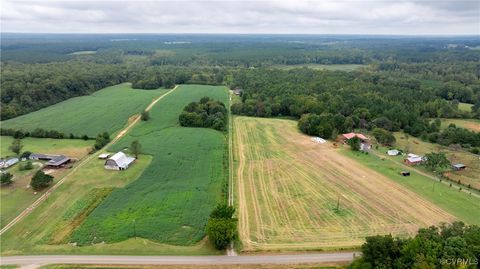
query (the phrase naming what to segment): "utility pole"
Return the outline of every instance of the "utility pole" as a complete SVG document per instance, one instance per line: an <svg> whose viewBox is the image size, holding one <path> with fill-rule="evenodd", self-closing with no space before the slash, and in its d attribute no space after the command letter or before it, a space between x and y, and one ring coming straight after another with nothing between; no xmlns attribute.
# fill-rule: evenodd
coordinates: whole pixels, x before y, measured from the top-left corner
<svg viewBox="0 0 480 269"><path fill-rule="evenodd" d="M339 210L340 200L340 196L338 196L337 204L336 209L337 213Z"/></svg>

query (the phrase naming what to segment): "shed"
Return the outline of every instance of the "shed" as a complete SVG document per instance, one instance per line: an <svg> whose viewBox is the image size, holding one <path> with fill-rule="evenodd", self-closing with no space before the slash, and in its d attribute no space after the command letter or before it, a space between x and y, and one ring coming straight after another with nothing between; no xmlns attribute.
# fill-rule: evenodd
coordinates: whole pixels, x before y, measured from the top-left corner
<svg viewBox="0 0 480 269"><path fill-rule="evenodd" d="M101 154L97 157L100 159L108 159L109 158L111 154L107 153L102 153L104 154Z"/></svg>
<svg viewBox="0 0 480 269"><path fill-rule="evenodd" d="M4 161L3 168L8 168L19 162L19 159L15 157L14 158L10 158Z"/></svg>
<svg viewBox="0 0 480 269"><path fill-rule="evenodd" d="M61 156L59 155L46 154L36 153L32 153L31 155L30 153L29 159L36 160L44 160L48 161L51 160L56 157Z"/></svg>
<svg viewBox="0 0 480 269"><path fill-rule="evenodd" d="M464 170L466 167L466 165L459 163L457 164L455 164L452 166L455 171L457 171Z"/></svg>
<svg viewBox="0 0 480 269"><path fill-rule="evenodd" d="M409 165L416 165L421 163L425 161L425 157L414 154L413 153L409 153L407 156L406 160L405 158L405 163Z"/></svg>
<svg viewBox="0 0 480 269"><path fill-rule="evenodd" d="M55 168L58 168L68 163L71 159L63 155L58 155L60 156L56 156L49 160L46 164L47 166Z"/></svg>
<svg viewBox="0 0 480 269"><path fill-rule="evenodd" d="M115 154L107 159L104 166L106 169L115 170L126 170L135 159L134 157L130 157L128 156L124 153L120 151Z"/></svg>
<svg viewBox="0 0 480 269"><path fill-rule="evenodd" d="M391 149L393 150L388 150L387 153L389 156L396 156L400 154L400 151L399 151L395 149Z"/></svg>

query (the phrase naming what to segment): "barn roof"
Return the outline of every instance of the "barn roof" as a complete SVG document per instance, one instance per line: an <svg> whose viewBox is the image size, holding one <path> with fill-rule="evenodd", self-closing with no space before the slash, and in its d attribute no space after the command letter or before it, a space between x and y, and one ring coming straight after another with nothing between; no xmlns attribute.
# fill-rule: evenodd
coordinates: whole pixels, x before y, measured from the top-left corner
<svg viewBox="0 0 480 269"><path fill-rule="evenodd" d="M352 139L354 137L358 137L358 138L363 140L367 140L368 138L362 134L358 133L354 133L352 132L350 133L342 134L342 136L343 136L347 139Z"/></svg>
<svg viewBox="0 0 480 269"><path fill-rule="evenodd" d="M127 156L126 154L120 151L121 152L118 152L109 158L109 160L113 160L117 165L118 166L124 168L128 167L130 163L132 163L135 159L135 158Z"/></svg>
<svg viewBox="0 0 480 269"><path fill-rule="evenodd" d="M71 160L67 157L63 155L58 155L60 156L56 156L49 160L46 164L50 166L58 166L63 164Z"/></svg>
<svg viewBox="0 0 480 269"><path fill-rule="evenodd" d="M458 168L463 168L467 167L463 164L459 163L454 165L453 166L453 167Z"/></svg>

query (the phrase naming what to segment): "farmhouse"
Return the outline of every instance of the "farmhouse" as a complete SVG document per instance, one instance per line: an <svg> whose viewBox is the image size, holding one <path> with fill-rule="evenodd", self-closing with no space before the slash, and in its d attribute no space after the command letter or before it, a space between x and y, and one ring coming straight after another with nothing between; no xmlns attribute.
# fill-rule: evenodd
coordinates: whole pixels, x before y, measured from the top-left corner
<svg viewBox="0 0 480 269"><path fill-rule="evenodd" d="M458 171L463 170L467 167L463 164L460 163L456 164L455 164L452 166L455 171Z"/></svg>
<svg viewBox="0 0 480 269"><path fill-rule="evenodd" d="M31 155L30 153L29 159L34 160L43 160L48 161L53 159L54 158L60 156L58 155L44 154L36 153L32 153Z"/></svg>
<svg viewBox="0 0 480 269"><path fill-rule="evenodd" d="M114 170L124 170L128 168L129 166L135 159L134 157L130 157L128 156L124 153L120 151L109 158L107 160L105 163L104 167L107 169Z"/></svg>
<svg viewBox="0 0 480 269"><path fill-rule="evenodd" d="M359 138L361 143L360 144L360 150L365 151L366 151L371 148L371 146L369 142L367 137L360 133L355 133L351 132L351 133L342 134L339 139L341 141L346 144L348 140L349 140L355 137Z"/></svg>
<svg viewBox="0 0 480 269"><path fill-rule="evenodd" d="M405 158L405 163L409 165L415 165L423 163L425 161L425 157L410 153L407 156L406 160Z"/></svg>
<svg viewBox="0 0 480 269"><path fill-rule="evenodd" d="M243 91L243 90L239 88L235 88L233 91L235 95L241 95Z"/></svg>
<svg viewBox="0 0 480 269"><path fill-rule="evenodd" d="M58 168L63 167L63 166L71 161L71 159L63 155L58 155L60 156L56 156L49 160L46 164L46 166L53 168Z"/></svg>
<svg viewBox="0 0 480 269"><path fill-rule="evenodd" d="M400 151L399 151L395 149L391 149L393 150L388 150L387 153L389 156L396 156L400 154Z"/></svg>

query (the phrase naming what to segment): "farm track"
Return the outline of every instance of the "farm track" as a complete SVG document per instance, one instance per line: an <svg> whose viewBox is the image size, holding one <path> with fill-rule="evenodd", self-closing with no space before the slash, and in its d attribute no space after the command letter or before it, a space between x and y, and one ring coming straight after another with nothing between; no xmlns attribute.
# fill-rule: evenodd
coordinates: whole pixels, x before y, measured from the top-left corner
<svg viewBox="0 0 480 269"><path fill-rule="evenodd" d="M235 117L235 153L239 161L236 173L237 180L239 216L239 232L245 251L270 250L332 249L346 247L358 247L363 241L365 236L386 233L397 235L414 234L420 226L428 226L443 221L453 221L454 217L421 197L382 175L338 153L331 143L318 144L298 132L294 121ZM339 211L336 211L336 201L340 201Z"/></svg>
<svg viewBox="0 0 480 269"><path fill-rule="evenodd" d="M54 185L51 187L43 194L28 207L23 211L15 218L0 230L0 236L8 230L27 216L44 201L60 186L73 174L91 160L97 157L101 153L100 151L87 157L80 161L79 164L74 167L62 178ZM120 139L135 125L140 121L141 117L139 114L137 117L122 130L118 134L112 141L107 144L104 148L107 148L115 143ZM162 95L157 98L150 103L145 110L149 111L156 103L175 90L179 86L175 86L174 88Z"/></svg>

